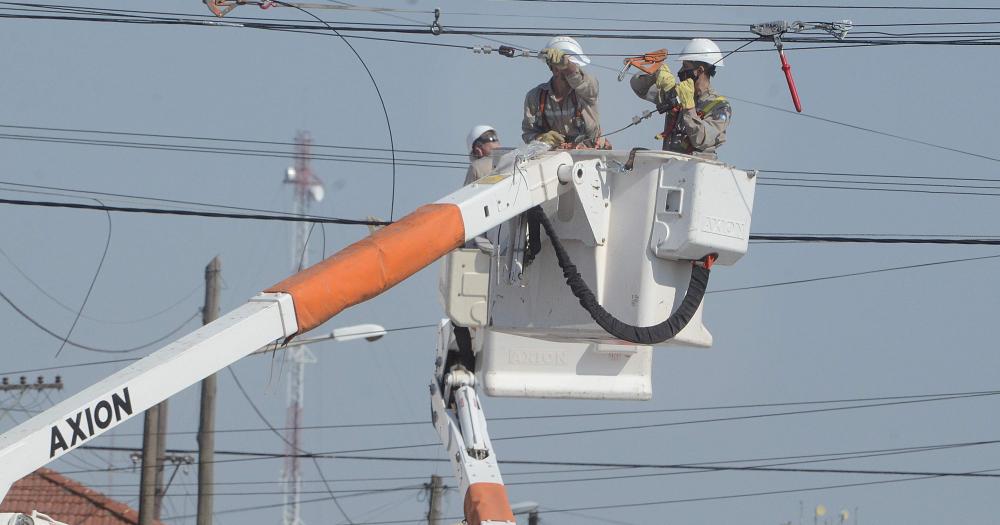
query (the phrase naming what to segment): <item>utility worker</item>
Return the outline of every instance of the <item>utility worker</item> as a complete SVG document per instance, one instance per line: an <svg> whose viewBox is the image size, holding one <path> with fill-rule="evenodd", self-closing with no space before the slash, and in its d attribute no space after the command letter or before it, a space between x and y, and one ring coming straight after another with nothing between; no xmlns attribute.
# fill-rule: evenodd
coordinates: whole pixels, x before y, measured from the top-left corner
<svg viewBox="0 0 1000 525"><path fill-rule="evenodd" d="M551 39L542 53L552 74L550 80L531 89L525 97L522 125L522 137L525 143L538 140L559 148L565 144L571 147L595 147L606 142L600 138L601 133L598 110L598 82L596 78L583 71L582 67L590 63L578 42L571 37L558 36Z"/></svg>
<svg viewBox="0 0 1000 525"><path fill-rule="evenodd" d="M489 125L482 124L473 127L465 139L470 162L464 184L467 185L491 173L495 167L491 152L500 146L498 135L494 127Z"/></svg>
<svg viewBox="0 0 1000 525"><path fill-rule="evenodd" d="M732 108L727 99L716 92L711 85L711 78L716 74L716 69L724 66L723 55L718 46L710 39L694 38L686 45L677 59L683 62L676 79L665 62L655 74L641 74L633 76L630 83L636 95L661 107L669 107L662 137L664 150L694 155L702 158L717 159L716 149L726 141L725 133L732 114Z"/></svg>
<svg viewBox="0 0 1000 525"><path fill-rule="evenodd" d="M466 137L466 144L469 154L470 164L465 178L464 185L468 185L477 180L490 174L495 166L494 160L491 153L501 145L495 128L491 125L481 124L473 127ZM485 253L493 255L493 244L485 233L465 243L464 248L477 248Z"/></svg>

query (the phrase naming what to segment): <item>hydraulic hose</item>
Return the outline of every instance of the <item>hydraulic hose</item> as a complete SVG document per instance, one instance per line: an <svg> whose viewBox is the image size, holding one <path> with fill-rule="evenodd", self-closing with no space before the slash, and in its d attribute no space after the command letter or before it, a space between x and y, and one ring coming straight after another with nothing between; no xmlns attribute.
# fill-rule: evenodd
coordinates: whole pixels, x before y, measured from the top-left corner
<svg viewBox="0 0 1000 525"><path fill-rule="evenodd" d="M564 277L573 294L598 325L611 335L619 339L637 344L652 345L664 342L674 337L686 326L701 304L709 280L710 264L700 265L692 263L692 272L689 284L683 300L677 310L661 323L644 327L631 325L618 319L601 306L571 260L547 216L538 206L528 212L530 220L536 221L541 224L550 240ZM709 263L715 258L708 258Z"/></svg>

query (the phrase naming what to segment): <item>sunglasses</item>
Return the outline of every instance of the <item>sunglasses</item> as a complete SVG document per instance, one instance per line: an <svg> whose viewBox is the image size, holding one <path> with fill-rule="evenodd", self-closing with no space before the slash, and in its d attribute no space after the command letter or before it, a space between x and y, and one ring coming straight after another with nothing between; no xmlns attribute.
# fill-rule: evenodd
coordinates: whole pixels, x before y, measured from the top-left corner
<svg viewBox="0 0 1000 525"><path fill-rule="evenodd" d="M497 136L492 133L483 135L474 142L474 146L476 145L480 145L491 142L498 142L499 140Z"/></svg>

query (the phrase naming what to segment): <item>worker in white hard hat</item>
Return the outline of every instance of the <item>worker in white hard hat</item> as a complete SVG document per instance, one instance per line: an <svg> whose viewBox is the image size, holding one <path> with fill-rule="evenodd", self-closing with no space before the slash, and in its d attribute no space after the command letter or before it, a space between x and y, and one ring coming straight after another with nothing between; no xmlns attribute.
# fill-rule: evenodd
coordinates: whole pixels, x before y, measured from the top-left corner
<svg viewBox="0 0 1000 525"><path fill-rule="evenodd" d="M581 68L590 63L590 59L585 55L579 43L571 37L558 36L551 39L542 54L552 74L550 79L530 90L525 97L522 125L522 138L526 143L537 140L547 143L554 147L596 147L605 143L601 137L598 108L598 80Z"/></svg>
<svg viewBox="0 0 1000 525"><path fill-rule="evenodd" d="M728 100L713 89L711 83L717 69L724 66L723 54L717 45L709 39L696 38L689 41L677 58L683 63L675 78L666 62L661 67L655 74L638 74L631 79L631 86L636 95L661 107L670 106L662 136L664 150L688 154L711 159L717 158L717 148L726 141L726 129L731 119L732 109Z"/></svg>
<svg viewBox="0 0 1000 525"><path fill-rule="evenodd" d="M500 147L497 131L493 126L485 124L473 126L466 138L466 149L469 155L470 164L465 178L464 185L468 185L490 174L495 166L495 160L492 155L493 151ZM493 244L488 235L496 237L497 233L492 230L486 234L480 235L465 243L464 248L477 248L488 254L493 254Z"/></svg>
<svg viewBox="0 0 1000 525"><path fill-rule="evenodd" d="M481 124L472 128L466 138L466 150L469 155L470 163L464 183L466 185L491 173L494 168L494 160L490 153L501 145L494 126Z"/></svg>

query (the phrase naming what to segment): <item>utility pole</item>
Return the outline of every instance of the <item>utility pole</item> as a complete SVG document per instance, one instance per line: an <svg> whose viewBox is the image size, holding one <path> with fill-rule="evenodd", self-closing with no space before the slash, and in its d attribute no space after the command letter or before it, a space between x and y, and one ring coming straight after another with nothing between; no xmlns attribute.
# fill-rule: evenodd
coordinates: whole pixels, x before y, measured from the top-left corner
<svg viewBox="0 0 1000 525"><path fill-rule="evenodd" d="M51 390L62 390L63 385L61 376L57 375L52 383L47 383L43 376L38 376L36 383L28 383L26 376L20 376L17 383L12 383L9 377L0 378L0 392L10 392L12 406L0 405L0 422L10 412L23 412L25 416L30 416L31 412L22 405L22 399L25 394L34 390L36 396L40 396L42 391Z"/></svg>
<svg viewBox="0 0 1000 525"><path fill-rule="evenodd" d="M202 381L201 388L200 418L197 439L199 448L198 461L198 492L196 525L211 525L213 511L214 461L215 402L217 387L217 375L213 374ZM221 275L221 261L217 255L205 268L205 298L203 312L203 324L207 324L219 317L220 311L219 299Z"/></svg>
<svg viewBox="0 0 1000 525"><path fill-rule="evenodd" d="M288 378L286 428L285 438L287 455L281 480L284 485L283 525L303 525L300 510L301 491L300 448L300 429L302 422L304 395L305 369L307 364L316 362L315 355L304 345L286 349L287 358L291 364L288 368ZM320 180L310 169L310 147L312 140L307 132L299 132L296 137L295 165L286 170L285 181L294 187L293 215L306 216L310 202L321 202L324 196L324 189ZM292 270L297 272L308 265L308 235L311 226L306 222L295 222L291 245Z"/></svg>
<svg viewBox="0 0 1000 525"><path fill-rule="evenodd" d="M426 486L429 493L429 502L428 519L427 521L428 525L441 525L442 513L441 509L442 505L442 499L444 490L441 476L432 475L430 484Z"/></svg>
<svg viewBox="0 0 1000 525"><path fill-rule="evenodd" d="M164 482L166 440L168 408L167 401L164 401L158 405L157 410L158 424L157 422L156 459L155 489L154 508L154 519L159 520L161 516L162 502L166 489Z"/></svg>
<svg viewBox="0 0 1000 525"><path fill-rule="evenodd" d="M157 439L159 435L159 426L158 405L146 410L144 417L140 479L139 510L139 520L138 525L153 525L155 516L157 449Z"/></svg>

